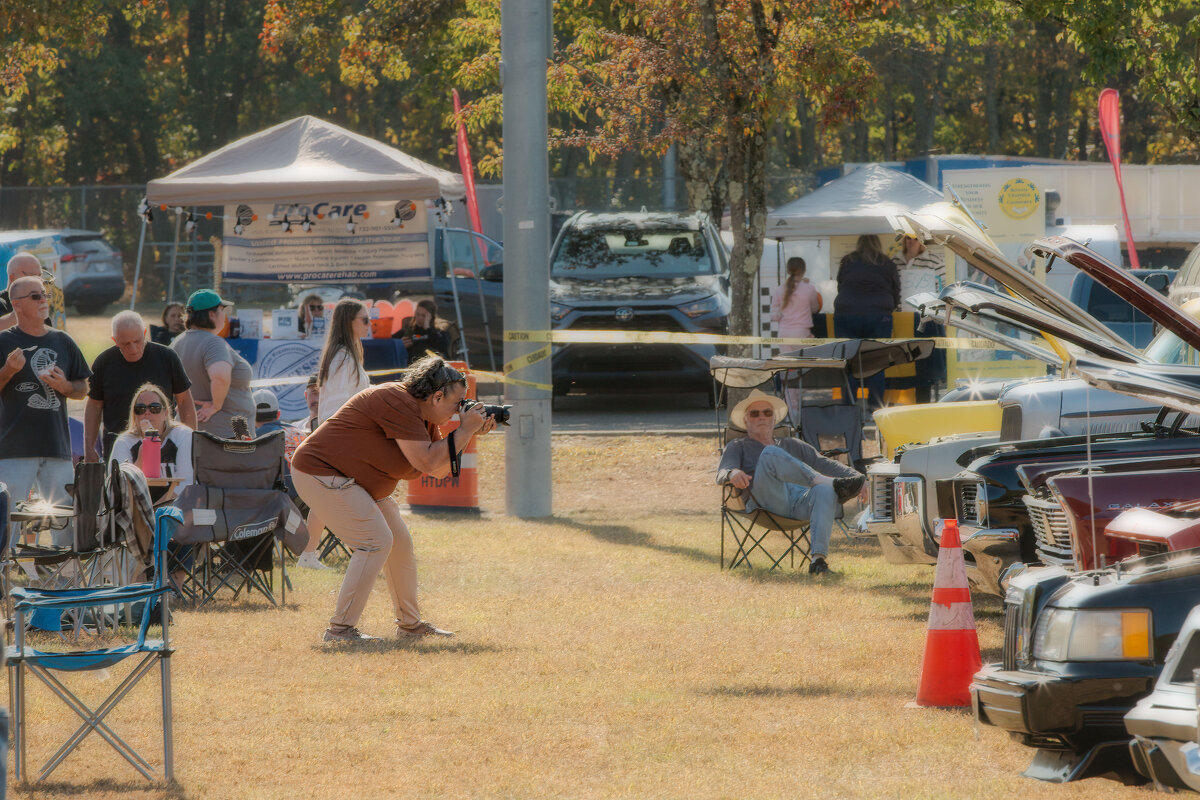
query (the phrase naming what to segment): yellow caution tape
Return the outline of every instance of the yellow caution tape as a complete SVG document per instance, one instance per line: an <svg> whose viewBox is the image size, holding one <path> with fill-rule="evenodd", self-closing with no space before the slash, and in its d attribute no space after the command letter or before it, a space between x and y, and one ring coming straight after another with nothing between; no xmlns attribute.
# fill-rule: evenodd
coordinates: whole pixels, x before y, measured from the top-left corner
<svg viewBox="0 0 1200 800"><path fill-rule="evenodd" d="M551 348L547 346L514 359L503 366L503 371L506 375L517 370L538 362L550 356Z"/></svg>
<svg viewBox="0 0 1200 800"><path fill-rule="evenodd" d="M776 345L805 346L850 341L845 338L792 338L743 336L654 331L588 330L509 331L504 334L507 341L564 344L700 344L723 345ZM908 337L899 338L873 339L882 342L904 342L924 338L932 340L938 349L1007 349L992 340L980 337L972 338L942 337ZM541 355L539 359L548 357L547 347L534 352Z"/></svg>

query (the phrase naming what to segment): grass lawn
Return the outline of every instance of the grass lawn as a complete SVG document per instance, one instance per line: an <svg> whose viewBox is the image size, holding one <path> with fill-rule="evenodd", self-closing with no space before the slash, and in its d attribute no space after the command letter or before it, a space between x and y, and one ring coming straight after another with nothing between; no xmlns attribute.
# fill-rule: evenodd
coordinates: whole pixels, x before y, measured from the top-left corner
<svg viewBox="0 0 1200 800"><path fill-rule="evenodd" d="M49 786L15 788L16 798L390 798L394 797L769 798L1072 798L1145 797L1147 792L1096 779L1061 787L1019 777L1032 753L993 728L977 729L968 713L903 708L916 692L933 570L886 565L874 542L834 541L831 576L719 570L718 490L708 482L716 460L713 438L555 438L555 517L524 522L503 516L503 439L490 435L481 445L482 518L408 515L418 550L424 616L458 633L455 639L354 647L320 644L342 572L294 571L295 590L283 611L256 602L176 614L173 657L177 787L149 786L95 735L58 770ZM152 675L110 722L156 764L157 679ZM31 681L31 763L49 756L43 733L75 728L64 707L49 706L47 690ZM997 657L1002 625L998 600L982 598L975 603L985 660ZM381 579L361 623L365 631L390 637L390 605ZM115 674L73 681L93 698L111 689L120 676Z"/></svg>

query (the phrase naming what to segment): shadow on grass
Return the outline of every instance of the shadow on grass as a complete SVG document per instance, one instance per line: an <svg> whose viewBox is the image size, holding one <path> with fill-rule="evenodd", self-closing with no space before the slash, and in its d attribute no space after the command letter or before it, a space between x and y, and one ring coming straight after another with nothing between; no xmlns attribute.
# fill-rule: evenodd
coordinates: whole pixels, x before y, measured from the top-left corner
<svg viewBox="0 0 1200 800"><path fill-rule="evenodd" d="M422 637L404 639L390 638L361 642L315 642L311 648L314 652L327 655L385 653L404 651L422 654L449 654L476 655L509 652L511 648L476 642L452 641Z"/></svg>
<svg viewBox="0 0 1200 800"><path fill-rule="evenodd" d="M746 685L724 685L698 690L697 694L710 697L747 698L816 697L863 697L882 694L876 691L866 690L829 684L780 685L756 684Z"/></svg>
<svg viewBox="0 0 1200 800"><path fill-rule="evenodd" d="M31 798L54 797L64 797L83 798L96 796L103 793L127 793L133 796L154 798L158 800L186 800L189 796L179 783L158 781L152 783L147 781L131 782L116 781L110 778L102 778L86 784L59 782L29 783L11 783L10 788L10 796Z"/></svg>
<svg viewBox="0 0 1200 800"><path fill-rule="evenodd" d="M661 544L655 541L651 535L625 525L582 522L571 518L554 515L545 519L547 523L563 526L586 533L602 541L620 545L642 547L670 555L682 556L692 560L717 566L718 560L713 553L699 548ZM714 522L718 521L718 517L714 516Z"/></svg>
<svg viewBox="0 0 1200 800"><path fill-rule="evenodd" d="M191 606L173 599L171 606L171 613L236 613L240 614L277 612L288 611L299 611L301 607L299 603L288 602L275 607L264 601L252 602L240 602L236 600L220 599L206 603L202 606Z"/></svg>

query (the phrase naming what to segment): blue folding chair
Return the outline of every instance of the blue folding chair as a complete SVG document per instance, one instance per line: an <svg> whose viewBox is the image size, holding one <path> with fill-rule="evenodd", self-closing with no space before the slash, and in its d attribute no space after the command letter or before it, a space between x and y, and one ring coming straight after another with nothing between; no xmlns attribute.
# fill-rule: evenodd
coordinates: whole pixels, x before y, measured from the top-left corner
<svg viewBox="0 0 1200 800"><path fill-rule="evenodd" d="M48 590L17 588L12 590L15 618L15 645L7 648L11 707L13 712L15 777L18 782L24 780L26 762L25 687L26 672L37 677L83 720L82 724L42 767L34 781L44 780L94 730L148 780L155 780L155 769L105 723L105 718L157 663L160 669L163 728L164 774L167 781L173 780L173 756L170 663L168 592L173 591L166 583L165 553L168 541L183 520L178 508L160 508L155 513L153 582L114 587ZM26 645L25 616L41 610L91 609L98 614L102 608L140 602L144 605L135 643L109 648L60 652L41 651ZM53 673L104 670L128 658L141 656L141 660L99 706L92 710ZM155 603L161 611L162 639L146 639Z"/></svg>

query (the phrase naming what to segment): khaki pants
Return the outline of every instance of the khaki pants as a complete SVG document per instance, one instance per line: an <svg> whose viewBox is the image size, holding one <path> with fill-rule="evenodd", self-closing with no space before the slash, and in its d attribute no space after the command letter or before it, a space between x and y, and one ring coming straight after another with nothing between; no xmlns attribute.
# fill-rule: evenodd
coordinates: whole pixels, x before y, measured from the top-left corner
<svg viewBox="0 0 1200 800"><path fill-rule="evenodd" d="M394 499L389 497L376 501L350 478L308 475L292 467L292 478L298 494L319 516L333 533L353 551L330 625L340 627L356 627L380 571L384 571L392 599L396 625L410 629L420 621L417 599L417 574L412 540Z"/></svg>

